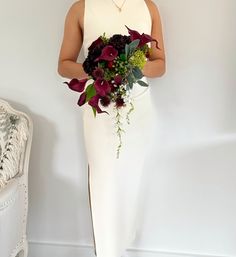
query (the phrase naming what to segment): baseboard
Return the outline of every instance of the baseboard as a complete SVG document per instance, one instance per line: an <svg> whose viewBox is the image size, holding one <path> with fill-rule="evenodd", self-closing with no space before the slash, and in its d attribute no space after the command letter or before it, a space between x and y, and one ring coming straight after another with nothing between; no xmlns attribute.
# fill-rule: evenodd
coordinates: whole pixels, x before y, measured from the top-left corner
<svg viewBox="0 0 236 257"><path fill-rule="evenodd" d="M29 252L28 257L67 257L81 257L79 256L88 257L95 257L93 250L93 245L89 245L72 243L43 241L29 240ZM227 257L225 256L220 256L205 254L196 254L190 253L172 252L155 250L136 248L128 248L127 251L127 257Z"/></svg>

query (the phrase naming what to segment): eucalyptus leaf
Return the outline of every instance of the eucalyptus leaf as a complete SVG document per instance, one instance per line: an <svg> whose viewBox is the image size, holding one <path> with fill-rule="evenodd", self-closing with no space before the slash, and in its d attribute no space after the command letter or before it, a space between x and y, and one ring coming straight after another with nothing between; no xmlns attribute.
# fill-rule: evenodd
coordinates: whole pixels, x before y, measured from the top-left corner
<svg viewBox="0 0 236 257"><path fill-rule="evenodd" d="M143 76L143 74L139 67L134 67L132 70L132 72L135 78L137 79L141 79Z"/></svg>
<svg viewBox="0 0 236 257"><path fill-rule="evenodd" d="M125 52L126 60L129 54L129 47L127 43L125 46Z"/></svg>
<svg viewBox="0 0 236 257"><path fill-rule="evenodd" d="M126 90L127 92L130 88L131 89L129 85L129 83L127 83L126 86Z"/></svg>
<svg viewBox="0 0 236 257"><path fill-rule="evenodd" d="M125 45L125 53L127 59L131 54L132 56L132 54L138 45L139 45L140 39L136 39L130 43Z"/></svg>
<svg viewBox="0 0 236 257"><path fill-rule="evenodd" d="M150 86L145 82L141 80L139 80L136 82L142 86L146 87Z"/></svg>
<svg viewBox="0 0 236 257"><path fill-rule="evenodd" d="M128 73L130 74L127 76L128 83L131 90L133 87L133 82L134 82L133 78L132 73Z"/></svg>
<svg viewBox="0 0 236 257"><path fill-rule="evenodd" d="M129 48L130 52L133 52L139 44L140 40L141 39L136 39L129 44Z"/></svg>

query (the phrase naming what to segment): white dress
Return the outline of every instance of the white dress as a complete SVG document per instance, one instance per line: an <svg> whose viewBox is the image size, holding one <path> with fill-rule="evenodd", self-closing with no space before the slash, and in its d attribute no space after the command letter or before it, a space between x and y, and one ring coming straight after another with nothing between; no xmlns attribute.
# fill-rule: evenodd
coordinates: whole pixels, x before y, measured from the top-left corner
<svg viewBox="0 0 236 257"><path fill-rule="evenodd" d="M143 87L138 84L134 84L132 94L134 101L134 109L130 114L130 124L127 124L125 116L130 107L129 104L121 110L123 122L122 144L119 157L116 156L116 151L119 141L117 136L114 121L115 113L113 109L113 105L106 107L100 106L100 108L107 111L110 115L103 113L98 113L95 118L92 109L87 103L81 107L83 112L83 125L84 139L88 163L88 181L89 199L93 229L94 249L94 253L99 257L121 257L130 244L135 238L135 233L138 227L138 221L137 214L142 210L139 206L138 196L140 189L145 159L148 154L152 135L153 121L154 116L153 111L154 107L151 96L151 86L147 87ZM88 49L92 42L105 32L108 37L118 33L125 35L129 35L125 25L142 33L151 34L151 17L147 6L144 0L126 0L121 12L117 9L112 0L85 0L84 21L84 39L82 48L86 58ZM115 1L120 7L123 1ZM141 78L148 83L147 77Z"/></svg>

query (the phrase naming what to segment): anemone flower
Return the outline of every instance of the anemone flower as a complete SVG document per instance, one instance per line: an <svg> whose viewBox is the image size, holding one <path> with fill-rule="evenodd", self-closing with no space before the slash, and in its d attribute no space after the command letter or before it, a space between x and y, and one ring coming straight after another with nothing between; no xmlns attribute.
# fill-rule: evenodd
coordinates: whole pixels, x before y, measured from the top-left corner
<svg viewBox="0 0 236 257"><path fill-rule="evenodd" d="M125 105L124 99L120 97L118 97L117 99L116 97L115 103L117 108L119 108Z"/></svg>
<svg viewBox="0 0 236 257"><path fill-rule="evenodd" d="M105 107L107 107L111 102L111 101L110 97L106 95L107 96L102 96L100 99L100 103Z"/></svg>
<svg viewBox="0 0 236 257"><path fill-rule="evenodd" d="M104 74L104 70L102 68L98 67L97 67L93 70L92 74L96 79L99 78L103 78Z"/></svg>
<svg viewBox="0 0 236 257"><path fill-rule="evenodd" d="M67 84L70 89L74 91L81 92L84 90L86 83L89 80L86 78L78 80L77 78L73 78L69 83L67 82L62 82L66 84Z"/></svg>
<svg viewBox="0 0 236 257"><path fill-rule="evenodd" d="M128 30L129 33L131 37L131 41L138 39L140 40L138 47L140 47L149 42L154 41L156 42L156 46L159 50L160 49L158 45L158 41L150 36L150 35L144 33L140 34L138 31L134 30L133 30L129 28L125 25L125 26Z"/></svg>

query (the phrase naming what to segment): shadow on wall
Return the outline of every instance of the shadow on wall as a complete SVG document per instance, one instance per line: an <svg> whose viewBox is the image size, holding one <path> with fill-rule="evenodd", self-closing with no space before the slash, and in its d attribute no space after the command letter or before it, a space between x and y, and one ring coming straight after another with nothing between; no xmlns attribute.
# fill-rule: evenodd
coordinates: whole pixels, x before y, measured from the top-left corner
<svg viewBox="0 0 236 257"><path fill-rule="evenodd" d="M52 165L54 160L54 152L55 146L58 140L57 130L51 121L42 116L33 113L25 106L5 99L14 107L25 112L32 118L34 129L31 154L29 166L29 207L27 233L29 242L38 242L46 240L50 242L65 241L72 241L76 238L84 238L86 235L80 233L88 233L88 229L84 232L81 228L86 222L90 225L90 221L87 191L83 189L86 187L87 173L81 172L80 180L72 182L56 173L55 169ZM43 256L43 253L37 252L37 256ZM52 222L51 217L56 217ZM29 244L29 256L31 251ZM68 246L68 251L72 250ZM71 160L65 160L66 163ZM68 151L68 149L63 150ZM40 246L38 251L40 251Z"/></svg>

